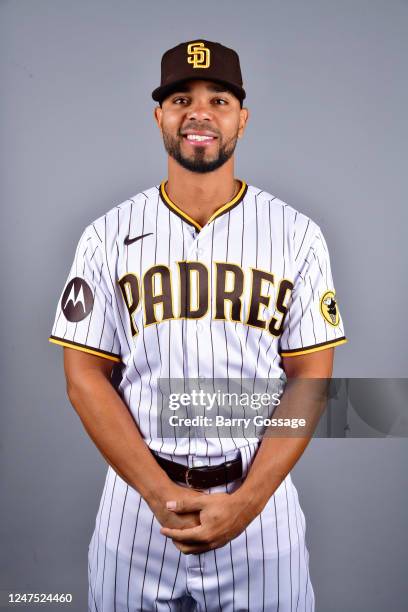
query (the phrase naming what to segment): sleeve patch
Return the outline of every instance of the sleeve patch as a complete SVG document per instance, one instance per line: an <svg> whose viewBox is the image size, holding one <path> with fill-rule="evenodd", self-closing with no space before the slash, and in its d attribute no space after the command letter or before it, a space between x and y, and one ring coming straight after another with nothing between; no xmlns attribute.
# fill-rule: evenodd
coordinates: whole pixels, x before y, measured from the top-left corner
<svg viewBox="0 0 408 612"><path fill-rule="evenodd" d="M61 299L61 309L66 319L71 322L78 322L86 318L92 310L94 301L93 293L90 287L85 280L79 277L75 277L68 283Z"/></svg>
<svg viewBox="0 0 408 612"><path fill-rule="evenodd" d="M320 301L320 312L323 317L328 324L334 327L338 326L340 321L339 312L335 295L335 291L329 290L324 293Z"/></svg>

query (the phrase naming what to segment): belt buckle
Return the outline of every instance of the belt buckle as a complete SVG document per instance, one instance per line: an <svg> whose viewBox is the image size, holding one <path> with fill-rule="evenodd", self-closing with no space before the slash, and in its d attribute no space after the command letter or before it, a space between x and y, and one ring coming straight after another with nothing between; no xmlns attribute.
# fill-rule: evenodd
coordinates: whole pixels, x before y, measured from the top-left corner
<svg viewBox="0 0 408 612"><path fill-rule="evenodd" d="M185 482L188 487L198 490L203 490L202 488L194 487L192 482L191 481L191 480L193 476L193 472L206 471L216 466L192 466L194 467L187 468L185 475Z"/></svg>

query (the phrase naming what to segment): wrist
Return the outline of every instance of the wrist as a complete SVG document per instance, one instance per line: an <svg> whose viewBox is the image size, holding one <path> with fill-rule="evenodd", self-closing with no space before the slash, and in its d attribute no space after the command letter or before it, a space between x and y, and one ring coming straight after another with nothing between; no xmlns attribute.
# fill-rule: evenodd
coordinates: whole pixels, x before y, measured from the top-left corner
<svg viewBox="0 0 408 612"><path fill-rule="evenodd" d="M265 493L265 489L261 487L255 487L245 481L232 495L241 508L242 508L253 518L259 515L265 506L271 496Z"/></svg>
<svg viewBox="0 0 408 612"><path fill-rule="evenodd" d="M154 487L144 491L140 491L140 493L150 507L151 508L155 508L161 506L165 507L166 501L173 499L176 493L177 485L166 475L158 482L154 482Z"/></svg>

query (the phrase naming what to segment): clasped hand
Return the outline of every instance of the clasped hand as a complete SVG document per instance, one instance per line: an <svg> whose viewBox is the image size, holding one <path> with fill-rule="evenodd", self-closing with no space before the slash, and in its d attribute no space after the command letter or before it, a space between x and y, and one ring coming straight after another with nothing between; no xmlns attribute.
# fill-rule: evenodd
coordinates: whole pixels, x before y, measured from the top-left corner
<svg viewBox="0 0 408 612"><path fill-rule="evenodd" d="M200 524L192 527L182 528L172 528L164 526L160 530L163 535L171 538L178 549L185 554L197 554L221 547L239 535L254 517L246 504L243 504L239 497L233 494L221 493L208 494L203 493L193 497L187 497L175 501L171 500L166 503L167 510L178 515L198 513Z"/></svg>

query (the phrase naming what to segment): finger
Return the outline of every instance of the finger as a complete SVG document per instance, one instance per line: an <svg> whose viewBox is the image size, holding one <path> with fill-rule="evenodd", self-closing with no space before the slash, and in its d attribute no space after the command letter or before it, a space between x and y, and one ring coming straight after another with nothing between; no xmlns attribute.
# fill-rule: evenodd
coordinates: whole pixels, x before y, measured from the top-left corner
<svg viewBox="0 0 408 612"><path fill-rule="evenodd" d="M205 504L207 500L207 496L203 495L198 496L193 498L187 498L176 500L171 500L166 502L166 508L171 511L182 514L194 511L199 511L203 509Z"/></svg>
<svg viewBox="0 0 408 612"><path fill-rule="evenodd" d="M179 551L186 555L193 554L198 554L210 551L213 548L215 548L215 546L205 545L195 546L184 544L177 543L173 542L173 543Z"/></svg>
<svg viewBox="0 0 408 612"><path fill-rule="evenodd" d="M195 527L183 529L170 528L166 527L161 527L160 532L165 536L169 537L173 540L180 542L193 543L203 543L204 536L203 535L203 529L201 525Z"/></svg>

